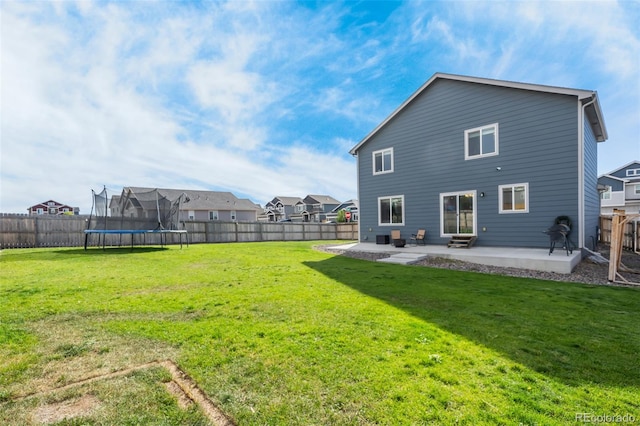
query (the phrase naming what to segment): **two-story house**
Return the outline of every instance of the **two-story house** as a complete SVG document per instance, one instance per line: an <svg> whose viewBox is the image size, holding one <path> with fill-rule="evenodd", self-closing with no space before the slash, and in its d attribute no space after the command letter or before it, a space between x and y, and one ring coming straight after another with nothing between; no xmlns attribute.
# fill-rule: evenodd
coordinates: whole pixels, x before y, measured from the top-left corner
<svg viewBox="0 0 640 426"><path fill-rule="evenodd" d="M621 209L628 213L640 214L640 161L636 160L603 175L598 178L598 184L602 187L601 194L601 215L612 215L614 209Z"/></svg>
<svg viewBox="0 0 640 426"><path fill-rule="evenodd" d="M326 221L329 214L341 203L333 197L326 195L308 195L296 205L296 213L292 216L292 220L306 222L322 222Z"/></svg>
<svg viewBox="0 0 640 426"><path fill-rule="evenodd" d="M327 221L333 210L341 204L337 199L327 195L310 195L303 198L278 196L265 204L264 213L260 216L261 220L275 222L280 221L303 222L323 222Z"/></svg>
<svg viewBox="0 0 640 426"><path fill-rule="evenodd" d="M60 203L53 200L49 200L44 202L37 204L28 208L28 215L79 215L79 208Z"/></svg>
<svg viewBox="0 0 640 426"><path fill-rule="evenodd" d="M160 189L136 187L125 187L120 196L114 196L109 204L112 216L117 216L121 214L125 217L144 217L146 213L141 210L150 209L149 215L154 213L156 209L152 202L148 209L144 203L137 199L144 195L156 193L159 197L169 200L182 200L179 204L179 221L216 221L253 222L257 220L257 216L263 209L248 199L240 199L230 192L218 191L171 189ZM125 196L129 199L124 206L120 199Z"/></svg>
<svg viewBox="0 0 640 426"><path fill-rule="evenodd" d="M270 201L265 204L264 213L259 217L263 220L271 222L286 221L290 221L293 215L301 214L304 209L301 197L276 196Z"/></svg>
<svg viewBox="0 0 640 426"><path fill-rule="evenodd" d="M597 94L593 91L446 74L436 73L349 152L357 157L357 173L359 193L359 237L361 242L375 242L379 233L389 235L391 230L399 230L403 239L420 229L427 229L426 244L445 244L455 235L476 236L478 246L549 247L549 237L543 233L560 216L568 216L572 225L570 240L580 248L597 235L600 204L597 182L597 145L608 137Z"/></svg>

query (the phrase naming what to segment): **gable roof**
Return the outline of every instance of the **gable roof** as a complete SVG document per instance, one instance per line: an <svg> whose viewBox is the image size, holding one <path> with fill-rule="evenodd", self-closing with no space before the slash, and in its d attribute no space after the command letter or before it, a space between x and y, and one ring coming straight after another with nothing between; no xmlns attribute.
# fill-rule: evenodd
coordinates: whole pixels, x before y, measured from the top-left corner
<svg viewBox="0 0 640 426"><path fill-rule="evenodd" d="M262 209L250 200L237 198L233 193L229 192L198 190L164 189L159 188L127 187L124 189L129 189L134 193L152 191L157 189L160 194L171 200L175 200L184 193L189 199L181 205L183 210L242 210L247 211L260 210Z"/></svg>
<svg viewBox="0 0 640 426"><path fill-rule="evenodd" d="M285 205L292 206L303 200L299 197L277 196L270 202L275 205L279 200L283 205Z"/></svg>
<svg viewBox="0 0 640 426"><path fill-rule="evenodd" d="M54 200L49 200L32 206L31 205L30 209L41 207L45 207L64 208L69 208L73 209L74 208L70 206L65 204L60 203ZM49 205L49 203L54 203L53 205Z"/></svg>
<svg viewBox="0 0 640 426"><path fill-rule="evenodd" d="M436 73L428 80L364 138L355 146L349 151L351 155L356 155L359 148L371 138L397 115L409 104L437 80L442 79L480 84L517 89L574 96L584 105L588 105L586 113L597 140L600 142L606 140L608 136L598 98L596 91L567 88L543 85L475 77L441 73Z"/></svg>
<svg viewBox="0 0 640 426"><path fill-rule="evenodd" d="M340 201L339 201L332 197L327 195L315 195L309 194L303 199L304 203L309 204L340 204ZM311 201L316 201L313 203L309 202Z"/></svg>
<svg viewBox="0 0 640 426"><path fill-rule="evenodd" d="M636 160L635 160L628 163L609 172L601 176L609 175L613 175L612 174L625 169L629 167L629 166L636 165L639 167L640 167L640 161ZM615 176L610 176L613 177Z"/></svg>

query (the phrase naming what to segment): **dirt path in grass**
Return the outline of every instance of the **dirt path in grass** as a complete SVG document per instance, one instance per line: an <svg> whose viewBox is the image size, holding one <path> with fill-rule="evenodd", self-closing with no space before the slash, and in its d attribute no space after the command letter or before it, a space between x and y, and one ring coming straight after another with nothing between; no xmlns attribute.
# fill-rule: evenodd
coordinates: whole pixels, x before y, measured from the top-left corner
<svg viewBox="0 0 640 426"><path fill-rule="evenodd" d="M232 426L236 424L220 410L185 372L180 369L176 363L171 360L159 360L135 366L114 372L88 377L66 385L16 397L12 400L17 400L44 395L55 392L59 392L98 381L124 376L137 371L159 366L164 368L170 373L172 380L165 384L169 392L177 398L179 404L184 408L194 402L202 411L212 424L218 426ZM64 401L39 407L33 412L33 418L37 423L47 424L59 422L66 419L89 415L100 403L94 396L85 395L75 401Z"/></svg>
<svg viewBox="0 0 640 426"><path fill-rule="evenodd" d="M132 320L155 318L147 315L131 315L121 316L117 314L97 315L65 314L41 319L33 323L29 327L37 338L38 344L33 350L31 362L38 360L30 370L30 374L7 389L10 400L18 402L32 398L52 402L47 404L40 403L23 421L30 419L35 424L52 424L68 419L91 416L100 411L101 407L110 401L102 401L92 395L91 386L83 386L128 376L134 372L161 367L169 373L170 379L164 385L167 391L177 399L179 407L183 409L196 404L213 425L234 425L233 421L225 415L185 372L173 360L178 354L176 348L160 342L125 333L110 333L103 330L104 324L121 319ZM65 390L70 394L65 399Z"/></svg>

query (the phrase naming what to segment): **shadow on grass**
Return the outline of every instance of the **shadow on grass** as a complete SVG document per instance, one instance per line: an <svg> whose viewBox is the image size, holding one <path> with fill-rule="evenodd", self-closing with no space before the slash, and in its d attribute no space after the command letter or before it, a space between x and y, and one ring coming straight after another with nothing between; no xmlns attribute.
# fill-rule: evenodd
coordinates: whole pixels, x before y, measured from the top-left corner
<svg viewBox="0 0 640 426"><path fill-rule="evenodd" d="M40 261L55 261L61 258L58 256L69 257L93 257L97 256L132 255L170 250L168 247L152 246L146 246L144 247L111 247L107 247L104 249L101 247L93 247L86 250L82 248L76 248L62 249L58 248L34 251L12 251L10 256L2 256L2 262L16 262L37 260Z"/></svg>
<svg viewBox="0 0 640 426"><path fill-rule="evenodd" d="M141 253L148 253L169 250L169 247L153 246L138 246L130 247L123 246L119 247L105 247L104 249L101 247L89 247L85 250L84 248L61 250L56 250L54 253L64 255L81 255L85 256L90 255L123 255Z"/></svg>
<svg viewBox="0 0 640 426"><path fill-rule="evenodd" d="M337 256L320 262L305 262L306 266L364 294L374 297L438 327L503 354L512 360L545 375L556 378L569 385L589 383L617 386L640 386L640 366L638 359L640 348L640 291L636 289L573 284L422 267L391 265Z"/></svg>

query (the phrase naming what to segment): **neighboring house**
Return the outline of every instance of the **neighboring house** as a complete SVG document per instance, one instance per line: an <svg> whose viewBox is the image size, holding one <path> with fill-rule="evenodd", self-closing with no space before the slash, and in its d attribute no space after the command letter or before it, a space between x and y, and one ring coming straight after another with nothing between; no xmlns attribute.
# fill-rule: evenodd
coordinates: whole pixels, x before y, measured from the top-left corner
<svg viewBox="0 0 640 426"><path fill-rule="evenodd" d="M600 193L601 203L601 215L613 215L613 209L621 209L628 213L632 213L636 214L640 213L640 161L636 160L599 177L597 182L602 189Z"/></svg>
<svg viewBox="0 0 640 426"><path fill-rule="evenodd" d="M580 249L597 237L600 203L597 187L597 145L608 138L597 94L592 91L436 73L349 152L356 156L359 193L359 241L377 242L376 235L389 235L391 230L400 230L402 238L408 238L419 229L427 229L427 244L445 244L455 235L477 236L477 246L549 247L549 237L543 233L560 216L568 216L572 224L571 239Z"/></svg>
<svg viewBox="0 0 640 426"><path fill-rule="evenodd" d="M276 196L270 201L266 203L263 213L260 217L261 220L272 222L291 220L291 216L303 212L303 205L301 197Z"/></svg>
<svg viewBox="0 0 640 426"><path fill-rule="evenodd" d="M332 197L327 195L308 195L296 205L296 212L291 217L292 221L313 222L322 222L327 221L327 215L331 213L341 202Z"/></svg>
<svg viewBox="0 0 640 426"><path fill-rule="evenodd" d="M257 216L263 210L260 206L247 199L240 199L230 192L172 189L161 189L134 187L124 187L123 194L131 191L130 201L125 207L123 216L134 216L141 217L140 213L134 214L134 210L144 210L143 203L136 202L136 194L143 194L152 192L157 190L158 195L173 201L182 197L180 205L179 221L224 221L253 222L257 220ZM113 196L109 205L112 217L119 214L121 196Z"/></svg>
<svg viewBox="0 0 640 426"><path fill-rule="evenodd" d="M79 215L79 208L66 205L53 200L50 200L45 202L31 206L28 210L29 215Z"/></svg>
<svg viewBox="0 0 640 426"><path fill-rule="evenodd" d="M326 219L331 222L336 222L338 214L341 210L345 210L348 214L347 221L352 222L358 222L358 200L353 199L341 203L330 212L326 214Z"/></svg>
<svg viewBox="0 0 640 426"><path fill-rule="evenodd" d="M270 201L266 203L264 211L260 216L260 220L274 222L282 221L303 222L324 222L328 220L335 208L342 203L329 195L307 195L306 198L277 196Z"/></svg>

